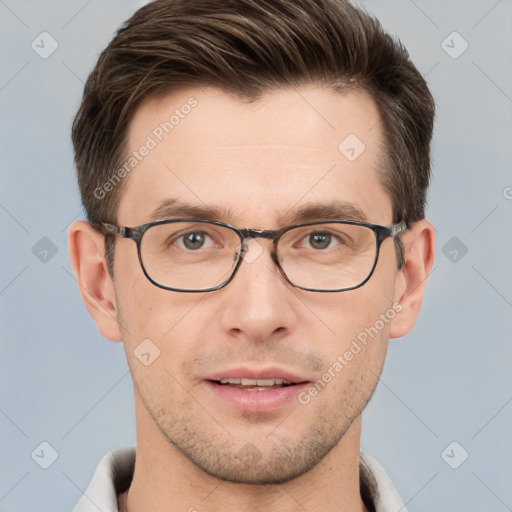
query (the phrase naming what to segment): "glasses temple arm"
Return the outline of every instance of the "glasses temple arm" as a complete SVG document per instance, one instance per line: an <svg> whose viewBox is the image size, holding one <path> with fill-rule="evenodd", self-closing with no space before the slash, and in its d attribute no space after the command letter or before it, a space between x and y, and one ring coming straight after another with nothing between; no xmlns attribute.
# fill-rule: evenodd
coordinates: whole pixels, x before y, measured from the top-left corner
<svg viewBox="0 0 512 512"><path fill-rule="evenodd" d="M390 236L395 236L405 230L409 229L409 227L406 223L402 221L401 223L395 224L390 227Z"/></svg>
<svg viewBox="0 0 512 512"><path fill-rule="evenodd" d="M132 231L127 228L121 228L111 224L107 223L103 223L101 224L108 232L122 236L123 238L127 238L130 236L131 232Z"/></svg>

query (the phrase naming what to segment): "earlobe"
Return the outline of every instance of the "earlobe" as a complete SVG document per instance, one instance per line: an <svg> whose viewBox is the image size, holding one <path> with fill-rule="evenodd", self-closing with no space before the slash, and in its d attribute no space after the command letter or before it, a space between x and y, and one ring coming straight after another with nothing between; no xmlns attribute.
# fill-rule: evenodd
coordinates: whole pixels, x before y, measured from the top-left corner
<svg viewBox="0 0 512 512"><path fill-rule="evenodd" d="M74 221L70 227L68 233L68 243L72 268L76 278L83 301L88 311L93 318L100 333L106 338L112 341L122 341L122 336L117 318L117 313L113 281L109 274L104 256L104 235L93 228L92 224L82 221Z"/></svg>
<svg viewBox="0 0 512 512"><path fill-rule="evenodd" d="M395 289L395 301L401 305L400 313L394 318L390 326L389 338L397 338L403 336L409 332L415 324L419 314L425 290L426 281L432 267L434 258L435 230L431 223L425 220L412 223L409 230L403 234L401 239L404 247L404 265L397 277Z"/></svg>

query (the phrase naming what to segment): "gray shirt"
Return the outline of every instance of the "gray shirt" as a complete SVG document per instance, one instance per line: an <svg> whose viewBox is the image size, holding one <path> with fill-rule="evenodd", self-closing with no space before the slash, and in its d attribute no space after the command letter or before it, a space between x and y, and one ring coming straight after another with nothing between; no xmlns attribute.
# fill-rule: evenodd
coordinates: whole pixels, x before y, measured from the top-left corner
<svg viewBox="0 0 512 512"><path fill-rule="evenodd" d="M96 470L89 486L80 500L73 510L75 512L119 512L118 503L118 495L127 490L132 480L135 462L135 447L122 447L107 453L101 461ZM360 482L361 494L366 506L370 512L407 512L404 505L392 483L382 467L374 458L361 451L360 456Z"/></svg>

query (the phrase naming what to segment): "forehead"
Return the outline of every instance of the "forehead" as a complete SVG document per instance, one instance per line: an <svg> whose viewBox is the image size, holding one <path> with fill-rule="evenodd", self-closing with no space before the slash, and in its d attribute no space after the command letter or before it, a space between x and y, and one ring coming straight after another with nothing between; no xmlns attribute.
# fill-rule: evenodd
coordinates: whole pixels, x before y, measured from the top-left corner
<svg viewBox="0 0 512 512"><path fill-rule="evenodd" d="M340 202L351 204L364 212L369 221L381 223L391 223L391 201L377 177L382 161L382 135L378 112L372 98L363 92L339 93L329 89L311 86L294 89L282 89L266 93L259 100L251 102L212 88L182 90L144 103L137 111L130 125L127 156L133 164L119 205L118 220L127 225L147 222L162 202L173 199L189 205L214 207L226 217L218 219L247 225L271 227L291 209Z"/></svg>

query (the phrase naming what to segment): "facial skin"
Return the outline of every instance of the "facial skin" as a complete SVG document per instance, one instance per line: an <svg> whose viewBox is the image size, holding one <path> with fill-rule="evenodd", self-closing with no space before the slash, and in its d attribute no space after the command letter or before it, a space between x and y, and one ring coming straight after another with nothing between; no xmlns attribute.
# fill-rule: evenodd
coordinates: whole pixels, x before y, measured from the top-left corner
<svg viewBox="0 0 512 512"><path fill-rule="evenodd" d="M178 293L157 288L142 274L134 242L117 236L113 280L109 277L103 255L103 236L84 222L75 222L70 229L71 260L85 303L101 334L112 341L123 341L134 385L137 428L137 460L133 484L121 501L123 510L163 510L168 506L206 510L301 510L343 510L365 510L359 494L358 458L362 411L373 393L384 363L389 338L404 336L415 323L421 303L426 278L433 262L434 229L427 221L419 221L400 237L405 245L405 267L398 272L393 239L384 240L373 277L361 288L341 293L318 293L297 289L284 280L271 259L272 241L250 240L248 262L244 260L233 281L223 289L207 293ZM140 162L127 179L118 211L118 226L136 226L149 222L162 202L172 198L184 205L218 208L219 220L240 228L277 229L294 222L283 217L306 207L343 201L360 209L370 222L389 226L392 222L392 201L378 180L377 171L383 160L382 135L378 112L371 98L363 93L340 94L324 88L313 86L269 92L258 102L249 103L214 89L189 89L147 102L139 108L131 125L128 148L138 149L152 131L192 96L198 105ZM348 350L354 338L399 303L401 310L323 389L304 406L295 398L268 412L240 410L213 391L208 379L220 373L228 376L233 370L287 372L312 384ZM352 163L337 148L349 134L357 134L367 149ZM133 353L144 339L149 339L160 349L160 356L147 367Z"/></svg>

